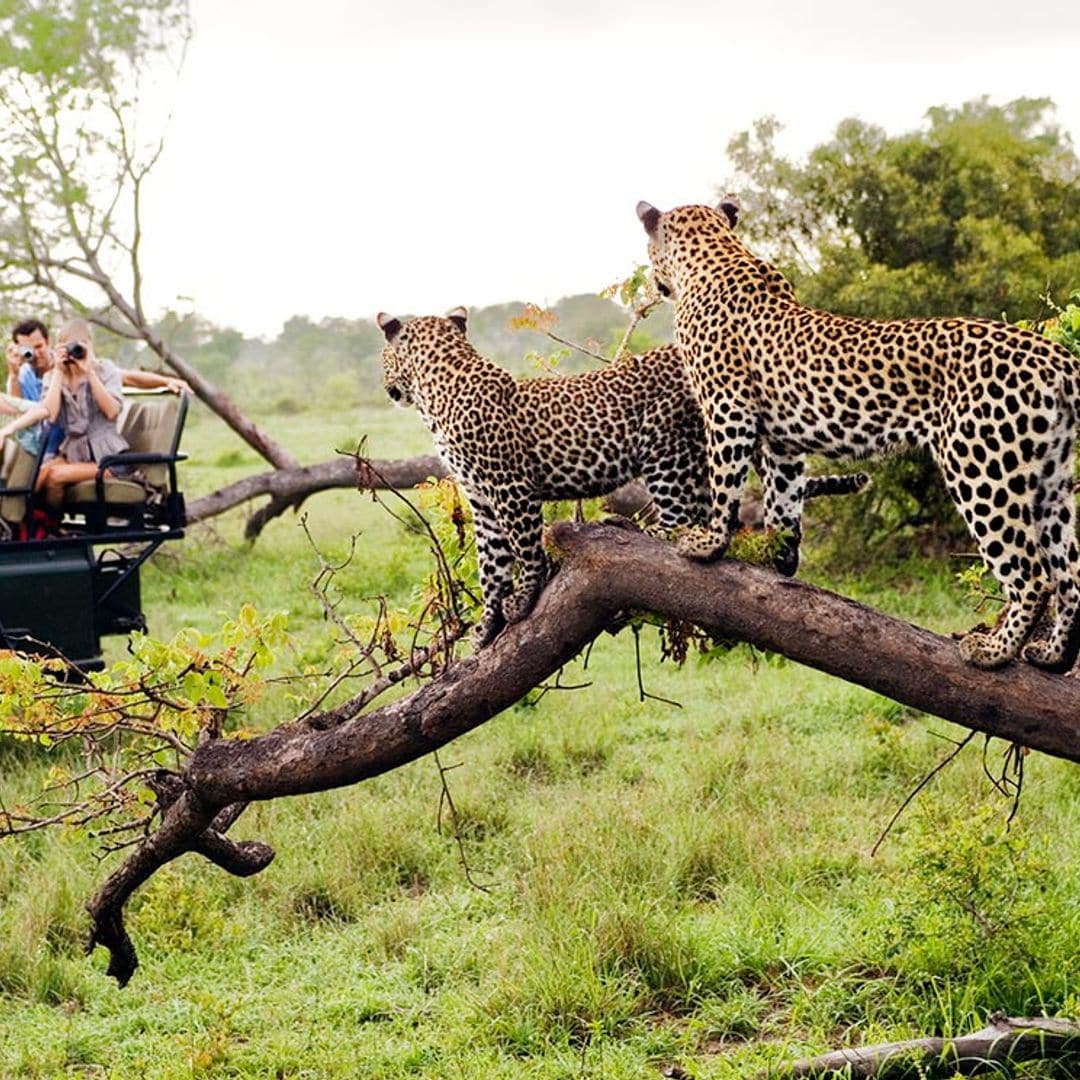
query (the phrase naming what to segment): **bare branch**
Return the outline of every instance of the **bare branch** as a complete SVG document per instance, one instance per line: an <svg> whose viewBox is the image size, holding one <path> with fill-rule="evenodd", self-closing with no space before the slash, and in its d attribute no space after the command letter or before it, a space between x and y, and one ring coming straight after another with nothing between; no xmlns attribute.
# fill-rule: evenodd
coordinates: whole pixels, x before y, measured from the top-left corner
<svg viewBox="0 0 1080 1080"><path fill-rule="evenodd" d="M461 827L461 821L447 779L448 773L458 766L443 766L437 750L433 755L440 777L441 787L438 815L438 831L442 835L442 818L444 806L448 812L452 830L451 834L458 849L459 861L468 884L480 891L487 893L491 891L490 887L476 880L472 873L468 859Z"/></svg>
<svg viewBox="0 0 1080 1080"><path fill-rule="evenodd" d="M945 1078L996 1072L995 1066L1006 1066L1032 1060L1048 1060L1075 1056L1080 1049L1080 1026L1067 1020L1039 1018L1010 1018L999 1012L991 1016L989 1026L977 1032L953 1038L927 1037L854 1049L839 1050L810 1060L797 1061L781 1068L778 1075L793 1078L820 1078L833 1077L860 1078L875 1077L884 1080L905 1077Z"/></svg>
<svg viewBox="0 0 1080 1080"><path fill-rule="evenodd" d="M358 467L352 455L343 453L335 459L314 465L262 473L247 477L193 501L188 507L188 520L204 521L252 499L265 495L272 496L273 514L269 506L263 509L258 524L260 529L296 502L314 493L332 488L377 487L383 484L373 473L358 475ZM400 488L412 487L430 478L440 478L447 475L446 467L436 455L427 455L408 459L390 460L373 460L370 464L389 485Z"/></svg>
<svg viewBox="0 0 1080 1080"><path fill-rule="evenodd" d="M614 354L614 360L618 360L627 352L630 340L634 331L643 319L663 301L659 297L639 307L635 307L632 312L632 316L625 330L622 338Z"/></svg>
<svg viewBox="0 0 1080 1080"><path fill-rule="evenodd" d="M958 742L945 758L926 774L902 802L885 827L871 850L871 856L876 855L882 844L905 810L917 796L932 780L939 773L950 764L975 736L977 732L971 731L962 741Z"/></svg>

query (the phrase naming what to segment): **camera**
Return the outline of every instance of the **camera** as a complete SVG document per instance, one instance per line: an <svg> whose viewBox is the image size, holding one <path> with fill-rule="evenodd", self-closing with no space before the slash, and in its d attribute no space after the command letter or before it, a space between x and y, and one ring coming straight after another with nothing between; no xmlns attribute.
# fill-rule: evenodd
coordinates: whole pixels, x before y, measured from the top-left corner
<svg viewBox="0 0 1080 1080"><path fill-rule="evenodd" d="M21 357L24 362L28 362L32 360L34 356L34 349L25 346L20 348L19 352Z"/></svg>
<svg viewBox="0 0 1080 1080"><path fill-rule="evenodd" d="M84 359L87 354L87 349L85 345L78 342L67 345L66 349L68 362L76 361Z"/></svg>

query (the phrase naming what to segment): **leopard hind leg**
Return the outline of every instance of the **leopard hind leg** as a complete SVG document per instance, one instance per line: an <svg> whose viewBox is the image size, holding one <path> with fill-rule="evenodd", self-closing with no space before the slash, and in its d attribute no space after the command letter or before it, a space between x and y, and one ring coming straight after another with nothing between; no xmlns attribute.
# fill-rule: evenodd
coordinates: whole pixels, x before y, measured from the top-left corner
<svg viewBox="0 0 1080 1080"><path fill-rule="evenodd" d="M1075 525L1076 512L1072 484L1075 435L1070 417L1059 417L1059 422L1051 437L1048 455L1038 481L1034 515L1039 537L1040 553L1053 587L1054 618L1048 635L1043 639L1029 642L1022 651L1023 659L1050 672L1065 672L1073 667L1080 652L1080 583L1077 578L1080 564Z"/></svg>
<svg viewBox="0 0 1080 1080"><path fill-rule="evenodd" d="M1025 642L1046 608L1050 592L1046 578L1040 566L1029 574L1013 568L1011 560L999 553L1000 544L992 540L986 542L980 538L978 544L980 554L1001 585L1008 602L996 626L991 631L973 630L967 633L960 642L960 652L964 660L976 667L989 670L998 668L1017 658ZM1034 552L1034 540L1025 539L1025 550ZM1033 564L1038 564L1037 554Z"/></svg>
<svg viewBox="0 0 1080 1080"><path fill-rule="evenodd" d="M1022 647L1045 610L1052 586L1043 560L1040 556L1033 507L1042 454L1037 446L1028 461L1021 462L1012 450L983 451L996 437L995 430L987 425L984 415L965 416L967 431L978 433L954 444L965 446L962 459L951 447L935 454L947 486L975 541L981 556L1001 586L1008 603L992 631L972 630L962 638L958 647L964 660L976 667L989 670L998 668L1019 657ZM967 444L978 438L979 456L985 460L976 462Z"/></svg>

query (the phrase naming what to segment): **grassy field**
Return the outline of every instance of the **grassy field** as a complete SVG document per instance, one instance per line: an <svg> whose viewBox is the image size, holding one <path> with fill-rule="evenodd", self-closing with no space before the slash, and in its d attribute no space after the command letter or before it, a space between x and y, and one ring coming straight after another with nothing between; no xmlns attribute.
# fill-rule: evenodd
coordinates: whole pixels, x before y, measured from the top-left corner
<svg viewBox="0 0 1080 1080"><path fill-rule="evenodd" d="M279 854L265 873L241 882L189 855L158 873L131 903L129 925L143 964L125 991L103 976L104 954L82 957L83 903L107 870L87 842L58 832L0 845L0 1076L622 1078L656 1077L675 1064L697 1079L752 1076L790 1058L852 1044L981 1027L990 1011L1080 1014L1080 769L1032 754L1016 819L983 772L1000 768L1003 745L972 746L921 794L874 858L869 851L894 812L960 730L833 679L739 647L712 663L660 664L654 630L643 636L645 688L682 705L638 701L632 637L603 638L565 682L591 685L518 705L443 751L472 875L485 889L468 884L454 840L436 829L441 779L431 758L353 789L253 807L235 833L271 842ZM308 588L317 560L293 517L273 522L254 548L242 542L240 516L193 532L144 571L144 605L157 635L188 625L211 628L245 602L288 611L298 656L319 657L333 636ZM306 509L312 534L329 554L343 554L358 531L357 557L340 579L348 605L359 610L380 592L404 600L427 569L423 543L354 492L317 495ZM892 565L825 581L809 536L807 577L942 632L970 625L975 618L945 559ZM370 432L369 452L390 457L427 449L427 438L409 414L376 408L339 419L307 414L267 418L265 426L309 462L324 459ZM195 495L259 468L255 456L209 420L196 418L187 437L186 489ZM3 800L13 801L39 790L50 763L44 752L0 742ZM252 721L265 726L289 716L288 702L272 697ZM1035 1065L1016 1076L1073 1076Z"/></svg>

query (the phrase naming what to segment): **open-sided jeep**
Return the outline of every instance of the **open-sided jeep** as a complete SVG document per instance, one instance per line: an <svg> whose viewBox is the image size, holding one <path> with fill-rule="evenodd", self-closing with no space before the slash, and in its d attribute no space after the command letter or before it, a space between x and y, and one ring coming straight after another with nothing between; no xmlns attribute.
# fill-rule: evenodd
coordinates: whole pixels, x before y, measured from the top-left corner
<svg viewBox="0 0 1080 1080"><path fill-rule="evenodd" d="M43 529L41 507L35 504L34 485L41 462L12 439L6 441L0 461L0 647L63 657L82 670L102 667L100 637L145 628L139 585L139 567L166 541L182 538L186 521L183 495L178 484L176 466L185 456L178 451L188 406L188 394L155 393L127 395L118 424L130 450L101 460L97 477L73 486L66 492L59 531ZM125 463L137 470L122 478L105 475L110 466Z"/></svg>

